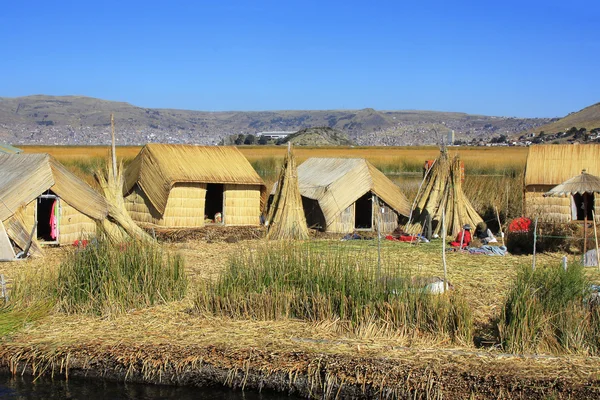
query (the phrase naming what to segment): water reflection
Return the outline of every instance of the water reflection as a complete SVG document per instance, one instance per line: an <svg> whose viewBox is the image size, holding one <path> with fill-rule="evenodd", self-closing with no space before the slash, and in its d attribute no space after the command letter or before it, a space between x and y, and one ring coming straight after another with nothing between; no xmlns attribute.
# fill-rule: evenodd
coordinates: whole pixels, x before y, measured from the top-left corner
<svg viewBox="0 0 600 400"><path fill-rule="evenodd" d="M0 399L16 399L20 400L39 399L57 400L72 399L98 400L102 399L125 400L145 400L172 399L189 400L194 399L225 400L259 400L298 399L298 397L268 392L261 393L228 389L219 386L208 388L185 387L139 384L127 384L93 379L71 378L67 381L63 379L51 379L46 377L35 380L28 376L11 377L6 375L0 375Z"/></svg>

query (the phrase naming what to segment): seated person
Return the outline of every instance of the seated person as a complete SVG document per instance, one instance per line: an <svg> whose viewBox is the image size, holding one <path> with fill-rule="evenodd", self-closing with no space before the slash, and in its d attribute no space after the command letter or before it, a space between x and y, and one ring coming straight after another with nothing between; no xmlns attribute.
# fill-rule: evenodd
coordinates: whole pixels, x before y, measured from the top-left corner
<svg viewBox="0 0 600 400"><path fill-rule="evenodd" d="M475 233L475 237L481 240L481 241L484 245L490 243L497 243L497 240L493 234L490 229L488 229L486 224L485 222L481 222L477 225Z"/></svg>
<svg viewBox="0 0 600 400"><path fill-rule="evenodd" d="M472 239L470 230L471 230L470 224L466 224L463 226L463 230L460 231L454 241L450 243L450 246L455 247L467 248Z"/></svg>

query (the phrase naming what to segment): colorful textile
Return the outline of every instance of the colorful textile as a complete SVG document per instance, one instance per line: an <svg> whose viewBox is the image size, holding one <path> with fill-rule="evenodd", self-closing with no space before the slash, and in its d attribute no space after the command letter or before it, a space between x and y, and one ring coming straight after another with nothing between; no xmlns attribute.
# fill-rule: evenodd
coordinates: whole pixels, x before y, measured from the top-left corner
<svg viewBox="0 0 600 400"><path fill-rule="evenodd" d="M395 241L405 242L412 243L416 243L417 241L422 242L428 243L430 241L421 235L401 235L397 237L391 235L387 235L385 238L386 240Z"/></svg>
<svg viewBox="0 0 600 400"><path fill-rule="evenodd" d="M524 217L520 217L515 219L510 223L509 228L509 232L528 232L530 228L531 224L531 219Z"/></svg>
<svg viewBox="0 0 600 400"><path fill-rule="evenodd" d="M50 235L53 240L56 240L58 236L59 228L58 215L59 217L58 201L56 200L55 199L52 205L50 219Z"/></svg>
<svg viewBox="0 0 600 400"><path fill-rule="evenodd" d="M469 248L467 249L470 254L477 254L493 256L503 256L507 254L507 248L504 246L493 246L485 245L478 248Z"/></svg>
<svg viewBox="0 0 600 400"><path fill-rule="evenodd" d="M467 248L470 243L472 239L471 234L469 230L461 230L458 234L454 241L449 244L453 247L461 247L461 242L462 244L462 248Z"/></svg>

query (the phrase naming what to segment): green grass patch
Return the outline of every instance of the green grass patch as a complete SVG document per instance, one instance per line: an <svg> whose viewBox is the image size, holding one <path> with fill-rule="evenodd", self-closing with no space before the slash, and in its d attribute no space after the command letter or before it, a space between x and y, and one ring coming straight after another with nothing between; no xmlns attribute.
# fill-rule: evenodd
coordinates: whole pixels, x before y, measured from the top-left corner
<svg viewBox="0 0 600 400"><path fill-rule="evenodd" d="M187 288L187 279L184 269L183 259L178 255L174 256L164 252L157 246L132 240L119 245L112 245L108 240L101 238L84 248L74 252L60 265L57 283L57 298L60 309L68 313L80 312L105 315L120 313L133 309L147 307L157 303L180 299L185 295Z"/></svg>
<svg viewBox="0 0 600 400"><path fill-rule="evenodd" d="M566 272L559 266L540 267L533 272L530 267L523 267L519 272L508 294L498 326L502 343L505 350L514 353L540 352L557 354L566 353L580 353L596 355L600 349L600 310L599 305L590 300L590 284L581 265L571 265Z"/></svg>
<svg viewBox="0 0 600 400"><path fill-rule="evenodd" d="M275 180L278 176L282 165L282 159L275 157L266 157L251 162L252 167L253 167L262 179L269 181Z"/></svg>

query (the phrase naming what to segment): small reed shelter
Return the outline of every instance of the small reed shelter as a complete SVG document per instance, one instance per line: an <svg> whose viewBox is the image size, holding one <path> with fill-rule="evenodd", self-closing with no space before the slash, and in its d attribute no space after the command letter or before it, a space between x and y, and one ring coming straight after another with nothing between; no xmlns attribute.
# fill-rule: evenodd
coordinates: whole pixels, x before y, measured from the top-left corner
<svg viewBox="0 0 600 400"><path fill-rule="evenodd" d="M464 165L456 155L451 159L446 149L442 149L436 161L426 163L426 172L422 183L416 196L410 220L404 228L409 233L420 233L431 223L433 234L442 235L442 217L445 217L446 232L453 236L459 233L465 224L469 224L473 228L483 221L466 196L462 189L462 183L464 179Z"/></svg>
<svg viewBox="0 0 600 400"><path fill-rule="evenodd" d="M589 175L600 176L600 144L578 144L572 145L566 144L564 145L538 145L530 147L526 164L524 188L524 214L530 217L538 217L541 221L563 223L574 221L592 220L592 209L596 215L600 212L600 200L594 193L580 193L576 191L568 195L560 196L543 196L555 187L571 179L581 175L583 170Z"/></svg>
<svg viewBox="0 0 600 400"><path fill-rule="evenodd" d="M308 229L304 213L301 196L299 189L296 161L292 151L291 145L288 141L288 149L276 185L275 191L268 208L266 222L268 239L297 240L308 239Z"/></svg>
<svg viewBox="0 0 600 400"><path fill-rule="evenodd" d="M197 228L205 225L205 220L212 220L224 225L259 225L261 212L266 194L266 185L247 160L236 147L156 144L147 144L125 170L123 191L126 209L136 223L147 227L176 228ZM218 214L222 218L214 218Z"/></svg>
<svg viewBox="0 0 600 400"><path fill-rule="evenodd" d="M307 223L309 227L329 232L348 233L355 230L374 231L379 223L381 232L390 232L397 228L400 216L409 216L410 205L406 197L398 187L373 165L364 159L324 158L310 158L298 167L298 182Z"/></svg>
<svg viewBox="0 0 600 400"><path fill-rule="evenodd" d="M89 234L95 235L98 222L105 220L109 212L108 205L104 197L68 170L48 154L0 154L0 227L19 248L25 249L33 231L32 255L41 251L38 243L59 245L70 244ZM36 230L32 229L37 221Z"/></svg>

